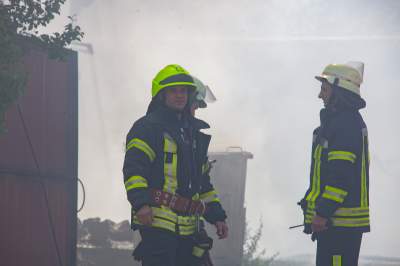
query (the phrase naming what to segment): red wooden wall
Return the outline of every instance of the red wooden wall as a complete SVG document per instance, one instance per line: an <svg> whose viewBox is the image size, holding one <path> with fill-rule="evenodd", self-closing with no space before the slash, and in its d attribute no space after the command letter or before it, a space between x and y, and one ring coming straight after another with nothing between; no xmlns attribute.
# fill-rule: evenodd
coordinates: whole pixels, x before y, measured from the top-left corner
<svg viewBox="0 0 400 266"><path fill-rule="evenodd" d="M46 53L30 45L29 52L25 57L24 64L29 77L27 87L24 94L19 100L21 115L16 104L6 113L6 122L7 132L0 136L0 265L11 266L68 266L76 265L77 179L78 133L78 108L77 53L69 52L65 61L50 60ZM23 125L25 120L26 130Z"/></svg>

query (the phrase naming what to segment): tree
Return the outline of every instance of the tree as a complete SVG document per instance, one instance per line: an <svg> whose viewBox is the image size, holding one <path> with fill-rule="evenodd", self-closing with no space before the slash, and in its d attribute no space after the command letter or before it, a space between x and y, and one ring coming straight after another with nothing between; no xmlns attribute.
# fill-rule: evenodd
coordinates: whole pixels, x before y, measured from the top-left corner
<svg viewBox="0 0 400 266"><path fill-rule="evenodd" d="M272 256L268 258L265 257L266 249L259 250L259 241L262 235L263 223L260 217L260 222L259 226L256 231L252 235L249 228L247 222L246 223L245 238L244 251L242 263L242 266L267 266L271 265L274 260L280 253L276 253Z"/></svg>
<svg viewBox="0 0 400 266"><path fill-rule="evenodd" d="M56 16L60 14L60 9L66 0L12 0L6 1L0 0L0 133L4 131L4 114L9 106L23 93L28 75L23 69L22 61L25 51L22 44L25 39L35 43L40 47L48 51L50 58L64 59L66 50L62 49L74 41L80 41L84 35L79 26L73 26L72 17L69 17L70 21L64 28L63 32L56 32L52 34L39 34L40 29L46 27Z"/></svg>
<svg viewBox="0 0 400 266"><path fill-rule="evenodd" d="M77 229L77 241L78 245L83 247L86 246L102 248L113 248L113 242L132 242L133 238L133 235L129 221L125 220L119 223L116 223L108 219L103 221L99 218L90 218L83 221L78 220Z"/></svg>

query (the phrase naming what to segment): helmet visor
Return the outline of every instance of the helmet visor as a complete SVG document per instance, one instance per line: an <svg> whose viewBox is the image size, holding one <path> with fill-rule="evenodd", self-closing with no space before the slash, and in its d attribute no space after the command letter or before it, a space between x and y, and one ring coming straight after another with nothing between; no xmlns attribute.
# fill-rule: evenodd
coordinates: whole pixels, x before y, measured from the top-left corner
<svg viewBox="0 0 400 266"><path fill-rule="evenodd" d="M216 97L215 96L209 87L209 86L206 85L205 88L205 94L204 101L207 103L214 103L216 101Z"/></svg>

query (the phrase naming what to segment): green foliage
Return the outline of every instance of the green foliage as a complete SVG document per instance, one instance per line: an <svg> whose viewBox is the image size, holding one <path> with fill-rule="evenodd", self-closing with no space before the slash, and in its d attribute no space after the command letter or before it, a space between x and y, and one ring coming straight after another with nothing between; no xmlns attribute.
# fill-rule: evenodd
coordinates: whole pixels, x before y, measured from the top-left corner
<svg viewBox="0 0 400 266"><path fill-rule="evenodd" d="M57 59L63 59L66 55L64 48L75 40L80 41L84 35L79 26L73 26L71 17L69 17L70 23L64 26L64 31L51 34L39 34L40 27L45 27L60 13L60 9L66 0L16 0L4 1L0 0L0 133L4 132L4 113L11 104L16 101L23 92L28 78L27 73L23 70L22 59L24 52L24 48L22 47L23 39L26 38L33 42L48 52L50 58Z"/></svg>
<svg viewBox="0 0 400 266"><path fill-rule="evenodd" d="M0 133L4 132L4 114L8 107L12 103L21 95L26 83L26 75L22 70L21 63L22 51L16 44L17 37L15 24L12 23L11 19L6 10L0 2Z"/></svg>
<svg viewBox="0 0 400 266"><path fill-rule="evenodd" d="M59 15L61 6L65 3L66 0L32 0L28 1L24 0L11 0L8 5L3 5L13 26L17 33L26 36L28 36L41 42L44 47L49 49L62 48L69 44L75 40L80 40L84 35L79 26L73 26L73 17L68 17L71 22L64 26L64 31L60 33L56 32L50 35L46 34L39 34L39 27L46 27L55 17L55 15Z"/></svg>
<svg viewBox="0 0 400 266"><path fill-rule="evenodd" d="M245 240L244 251L243 255L242 266L270 266L275 259L279 254L277 253L270 257L265 257L266 249L259 250L259 240L261 239L262 235L263 224L260 218L260 224L256 231L252 235L249 228L246 222Z"/></svg>

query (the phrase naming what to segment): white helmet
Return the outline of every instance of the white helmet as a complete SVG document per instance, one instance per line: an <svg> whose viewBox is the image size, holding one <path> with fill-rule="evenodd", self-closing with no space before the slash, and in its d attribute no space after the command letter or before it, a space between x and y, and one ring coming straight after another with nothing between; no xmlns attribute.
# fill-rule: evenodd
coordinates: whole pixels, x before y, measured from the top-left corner
<svg viewBox="0 0 400 266"><path fill-rule="evenodd" d="M326 81L331 84L334 84L338 86L348 90L360 96L360 86L363 81L364 63L360 62L349 62L345 64L331 64L325 67L323 73L319 76L315 76L316 79L320 81Z"/></svg>

